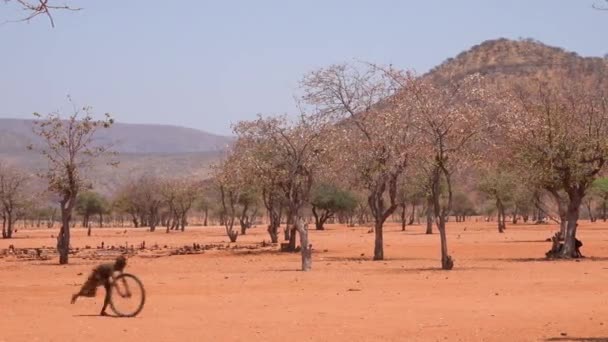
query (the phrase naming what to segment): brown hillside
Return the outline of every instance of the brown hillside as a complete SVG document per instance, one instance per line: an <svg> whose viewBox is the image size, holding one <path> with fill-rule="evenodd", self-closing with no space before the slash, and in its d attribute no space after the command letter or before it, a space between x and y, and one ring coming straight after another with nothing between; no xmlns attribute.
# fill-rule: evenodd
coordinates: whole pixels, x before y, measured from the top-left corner
<svg viewBox="0 0 608 342"><path fill-rule="evenodd" d="M520 40L511 40L502 38L494 40L488 40L461 53L454 58L450 58L424 75L439 82L451 79L459 79L475 73L479 73L492 80L499 81L507 78L527 76L550 77L558 70L568 70L572 72L590 74L601 77L607 74L608 64L608 58L594 57L583 57L573 52L567 51L561 48L549 46L541 42L530 39Z"/></svg>

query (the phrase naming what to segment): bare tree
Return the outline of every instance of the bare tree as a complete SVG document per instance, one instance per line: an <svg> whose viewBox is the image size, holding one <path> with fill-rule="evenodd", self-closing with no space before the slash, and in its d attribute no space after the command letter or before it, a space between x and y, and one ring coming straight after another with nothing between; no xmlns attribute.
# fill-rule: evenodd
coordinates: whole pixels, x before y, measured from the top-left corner
<svg viewBox="0 0 608 342"><path fill-rule="evenodd" d="M367 196L367 202L374 219L375 240L373 260L384 260L383 235L383 224L398 207L397 193L399 181L403 176L413 151L415 136L407 104L401 97L399 90L402 86L394 80L404 77L400 72L393 70L386 71L374 66L365 65L360 68L356 66L344 64L331 66L311 73L304 78L303 83L305 94L303 99L337 122L339 129L328 148L332 148L335 168L345 177L350 177L352 185L365 189Z"/></svg>
<svg viewBox="0 0 608 342"><path fill-rule="evenodd" d="M24 171L11 166L0 164L0 214L3 220L2 233L2 238L12 238L14 224L27 207L30 202L28 194L28 185L30 178Z"/></svg>
<svg viewBox="0 0 608 342"><path fill-rule="evenodd" d="M188 214L194 204L199 197L199 193L202 186L201 186L200 182L190 180L186 178L175 180L174 185L177 190L177 195L175 199L175 210L177 214L178 222L182 233L188 223Z"/></svg>
<svg viewBox="0 0 608 342"><path fill-rule="evenodd" d="M591 75L574 74L565 70L551 78L524 80L515 87L513 105L507 113L508 125L504 125L506 142L513 150L517 162L527 167L538 184L544 184L545 188L564 192L567 198L566 213L567 226L565 227L564 246L550 254L554 257L568 258L580 256L576 248L576 233L581 204L589 189L604 166L608 157L608 87L605 80Z"/></svg>
<svg viewBox="0 0 608 342"><path fill-rule="evenodd" d="M406 97L410 100L415 113L414 124L419 132L420 149L419 154L420 165L428 174L430 182L430 195L435 221L440 234L441 248L441 263L443 269L448 270L453 269L453 261L448 252L446 231L446 221L452 210L453 202L453 174L462 167L463 163L470 159L474 142L481 137L482 132L486 132L489 128L489 121L486 114L490 110L483 89L480 85L480 78L474 75L459 81L451 81L445 84L436 85L423 78L415 78L411 75L403 85L403 92L411 94Z"/></svg>
<svg viewBox="0 0 608 342"><path fill-rule="evenodd" d="M43 139L43 144L40 148L40 152L48 160L48 170L39 175L48 182L50 191L60 196L59 200L62 220L62 224L57 240L57 246L60 264L68 264L68 255L70 243L70 224L78 193L83 190L91 188L91 184L85 177L86 170L90 168L94 160L111 152L108 146L95 143L94 138L96 132L101 128L108 128L114 123L109 114L105 114L105 120L94 120L92 114L92 108L87 106L78 109L69 98L73 106L73 112L66 120L62 119L60 113L54 112L43 117L37 113L33 114L38 118L34 122L33 132Z"/></svg>
<svg viewBox="0 0 608 342"><path fill-rule="evenodd" d="M160 221L160 215L163 204L163 199L161 193L161 188L162 180L152 175L144 175L139 178L135 184L135 190L134 194L139 207L143 208L144 218L150 231L154 232Z"/></svg>
<svg viewBox="0 0 608 342"><path fill-rule="evenodd" d="M250 159L249 166L253 168L253 173L260 181L264 201L267 208L272 207L273 211L268 210L271 217L270 235L277 234L271 230L275 226L273 221L279 216L276 211L277 206L281 209L281 203L285 204L287 216L286 238L289 242L287 250L296 251L296 230L300 236L300 244L302 255L302 270L309 271L311 263L310 259L311 247L308 240L308 230L302 219L302 208L308 202L314 177L314 170L320 163L324 154L323 139L328 128L328 122L325 117L313 114L302 114L293 122L289 122L286 117L273 117L265 118L260 116L257 120L241 122L234 127L239 139L237 145L246 147L243 155Z"/></svg>
<svg viewBox="0 0 608 342"><path fill-rule="evenodd" d="M239 167L238 163L243 161L238 153L233 149L225 160L214 166L214 179L219 190L221 203L222 207L221 214L227 235L232 243L236 241L240 232L234 227L237 215L237 209L236 209L241 192L245 185L245 180L244 175L245 169Z"/></svg>
<svg viewBox="0 0 608 342"><path fill-rule="evenodd" d="M248 229L252 226L253 222L257 216L258 212L258 208L257 206L259 199L258 200L259 195L252 184L244 188L240 195L238 199L238 203L240 208L241 213L239 216L239 221L241 228L241 235L245 235Z"/></svg>
<svg viewBox="0 0 608 342"><path fill-rule="evenodd" d="M7 3L14 3L20 7L22 11L26 12L25 17L15 20L11 22L28 22L38 16L43 15L47 16L49 20L52 27L54 27L54 20L51 12L63 10L72 11L77 11L81 10L81 8L70 6L64 3L58 5L56 1L42 0L3 0Z"/></svg>

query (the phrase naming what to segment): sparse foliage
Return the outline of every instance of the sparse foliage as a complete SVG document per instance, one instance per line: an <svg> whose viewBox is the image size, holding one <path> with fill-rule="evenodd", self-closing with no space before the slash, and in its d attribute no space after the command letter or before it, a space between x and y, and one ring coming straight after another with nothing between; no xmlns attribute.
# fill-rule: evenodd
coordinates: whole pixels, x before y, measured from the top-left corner
<svg viewBox="0 0 608 342"><path fill-rule="evenodd" d="M0 215L3 221L2 226L2 238L12 238L14 224L25 212L31 200L29 183L31 182L29 175L23 171L13 166L7 165L0 163Z"/></svg>
<svg viewBox="0 0 608 342"><path fill-rule="evenodd" d="M367 193L367 202L374 218L375 241L374 250L374 260L384 260L383 227L384 223L393 213L399 205L397 198L398 185L411 159L416 139L412 124L411 112L407 106L408 102L403 99L399 90L402 86L395 80L400 80L407 76L395 70L383 70L375 66L365 65L361 66L344 64L331 66L311 73L304 78L304 100L337 123L337 132L327 148L331 150L335 169L340 170L344 177L349 177L351 185L364 189Z"/></svg>
<svg viewBox="0 0 608 342"><path fill-rule="evenodd" d="M534 171L533 175L537 183L556 194L562 190L567 197L566 212L567 224L564 235L564 246L555 257L576 257L575 243L577 224L581 204L589 188L604 166L608 153L608 101L607 86L604 80L592 78L587 75L574 74L564 71L553 79L531 80L523 81L515 87L513 106L507 116L508 122L504 136L507 144L513 148L513 152L519 163Z"/></svg>
<svg viewBox="0 0 608 342"><path fill-rule="evenodd" d="M98 144L94 141L95 134L99 129L108 128L113 124L113 120L108 113L103 120L94 120L91 107L86 107L79 108L73 105L73 112L65 121L57 111L44 116L34 113L37 119L34 123L34 133L41 137L43 141L42 146L30 146L30 148L39 150L48 162L48 169L39 175L48 182L48 189L59 196L62 224L57 240L57 247L60 257L58 261L62 264L67 264L70 239L70 224L77 197L80 192L91 188L91 182L87 180L86 173L95 159L110 153L109 146Z"/></svg>

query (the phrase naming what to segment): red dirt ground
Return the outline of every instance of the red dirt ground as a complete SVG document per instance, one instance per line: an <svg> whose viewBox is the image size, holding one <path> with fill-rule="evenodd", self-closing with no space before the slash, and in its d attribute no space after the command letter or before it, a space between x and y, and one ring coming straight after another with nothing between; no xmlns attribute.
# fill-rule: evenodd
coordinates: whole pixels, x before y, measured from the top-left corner
<svg viewBox="0 0 608 342"><path fill-rule="evenodd" d="M371 261L374 237L363 227L351 228L330 225L326 231L311 231L311 238L314 248L312 273L299 272L300 255L282 254L266 250L208 251L202 254L148 258L132 256L126 270L140 277L145 285L148 297L143 312L135 318L114 318L97 316L103 300L103 288L94 299L82 298L73 306L68 301L98 261L72 257L69 266L59 266L55 257L47 261L23 260L11 255L0 259L0 341L436 341L608 341L608 243L608 223L582 223L579 237L585 242L581 252L589 257L581 261L546 261L542 259L551 244L544 241L557 228L552 225L537 226L525 225L509 226L505 234L498 234L492 223L449 223L449 247L456 262L454 271L439 271L439 235L423 235L423 227L415 226L402 233L397 226L389 226L385 234L385 261ZM227 242L223 229L217 228L187 228L186 232L147 232L141 229L94 229L92 237L86 237L84 230L74 229L73 247L117 244L137 244L145 239L148 246L154 244L174 246ZM19 230L13 240L0 240L0 250L12 244L18 248L54 246L56 230L25 230ZM257 243L268 238L263 228L259 227L239 239L238 245Z"/></svg>

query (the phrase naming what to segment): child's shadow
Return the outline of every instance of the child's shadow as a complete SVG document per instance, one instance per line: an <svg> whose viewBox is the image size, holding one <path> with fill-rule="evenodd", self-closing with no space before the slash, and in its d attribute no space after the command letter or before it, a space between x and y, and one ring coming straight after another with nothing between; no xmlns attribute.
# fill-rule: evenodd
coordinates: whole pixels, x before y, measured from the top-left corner
<svg viewBox="0 0 608 342"><path fill-rule="evenodd" d="M99 315L101 314L76 314L78 315L73 315L73 317L93 317L110 318L124 318L124 317L113 314Z"/></svg>

